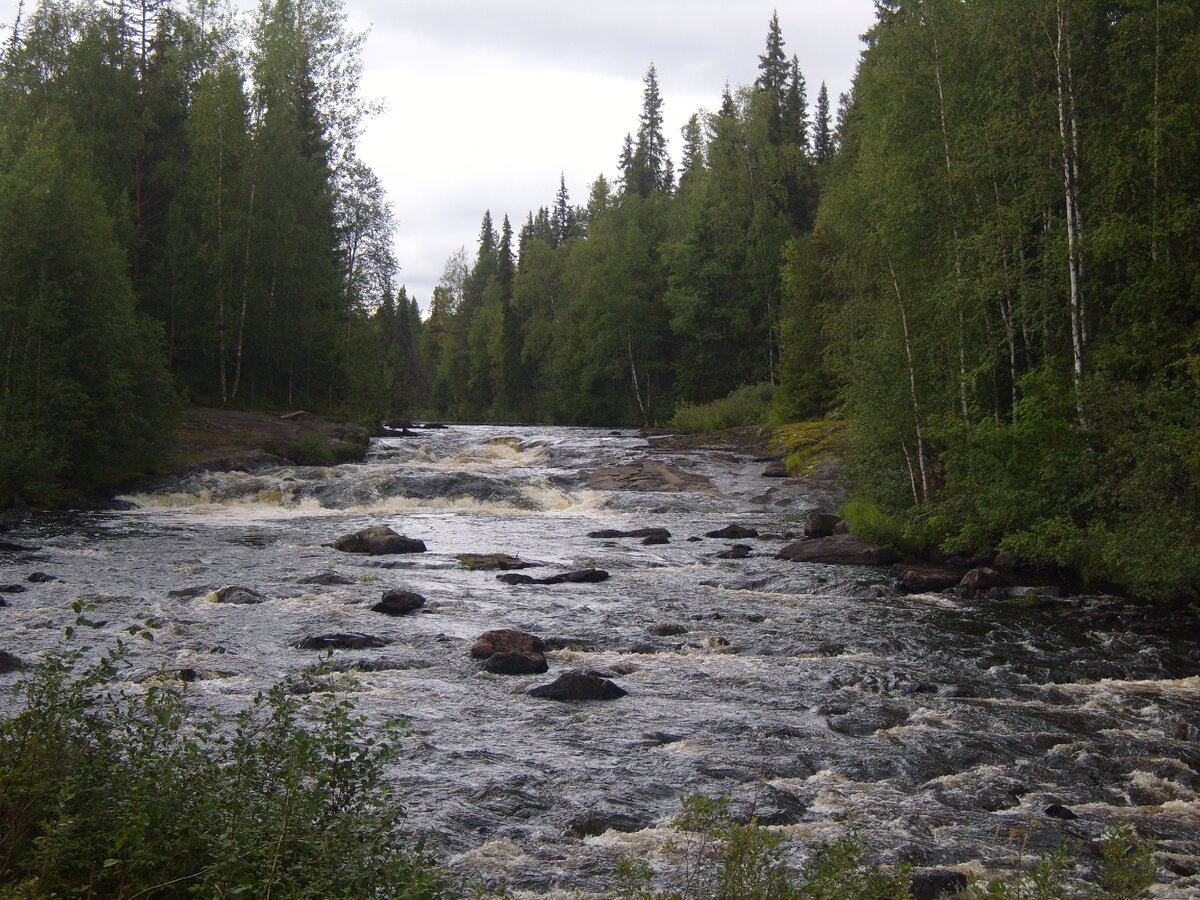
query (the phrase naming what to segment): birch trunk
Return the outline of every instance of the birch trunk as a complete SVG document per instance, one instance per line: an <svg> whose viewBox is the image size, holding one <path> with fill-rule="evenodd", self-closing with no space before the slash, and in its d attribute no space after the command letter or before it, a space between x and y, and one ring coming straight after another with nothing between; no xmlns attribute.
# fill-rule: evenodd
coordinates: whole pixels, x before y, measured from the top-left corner
<svg viewBox="0 0 1200 900"><path fill-rule="evenodd" d="M918 460L923 498L927 500L929 493L929 482L925 458L925 451L923 437L911 340L906 308L891 258L887 254L887 262L901 317L907 366L909 378L910 395L913 411Z"/></svg>
<svg viewBox="0 0 1200 900"><path fill-rule="evenodd" d="M627 329L627 343L629 358L633 390L642 416L643 424L648 424L648 417L641 396L635 362L632 345L631 334Z"/></svg>

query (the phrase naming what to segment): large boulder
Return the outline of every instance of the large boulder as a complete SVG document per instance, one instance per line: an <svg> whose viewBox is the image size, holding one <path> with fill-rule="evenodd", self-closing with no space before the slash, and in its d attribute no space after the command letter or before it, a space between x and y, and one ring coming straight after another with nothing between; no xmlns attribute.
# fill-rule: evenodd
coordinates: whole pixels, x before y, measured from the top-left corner
<svg viewBox="0 0 1200 900"><path fill-rule="evenodd" d="M529 689L526 693L537 698L561 701L610 700L625 696L627 692L609 680L588 672L572 671L561 675L551 683Z"/></svg>
<svg viewBox="0 0 1200 900"><path fill-rule="evenodd" d="M840 520L838 516L818 511L808 513L804 521L804 535L809 538L818 538L832 536Z"/></svg>
<svg viewBox="0 0 1200 900"><path fill-rule="evenodd" d="M25 669L26 665L20 658L6 651L0 651L0 674L8 673Z"/></svg>
<svg viewBox="0 0 1200 900"><path fill-rule="evenodd" d="M235 605L256 605L264 602L268 599L262 594L252 589L236 586L225 586L209 594L206 599L210 602Z"/></svg>
<svg viewBox="0 0 1200 900"><path fill-rule="evenodd" d="M767 463L766 467L762 473L762 477L773 478L785 478L790 476L785 463L781 460L774 460Z"/></svg>
<svg viewBox="0 0 1200 900"><path fill-rule="evenodd" d="M427 601L420 595L410 591L399 589L393 589L383 594L381 601L372 607L372 611L378 612L393 616L405 615L423 607Z"/></svg>
<svg viewBox="0 0 1200 900"><path fill-rule="evenodd" d="M606 570L594 569L585 569L542 578L538 578L517 573L509 573L496 576L498 580L511 585L530 584L550 585L568 583L574 584L603 582L609 578L609 574Z"/></svg>
<svg viewBox="0 0 1200 900"><path fill-rule="evenodd" d="M835 535L828 537L805 540L787 545L776 554L776 558L799 562L851 565L888 565L899 561L899 554L891 549L853 535Z"/></svg>
<svg viewBox="0 0 1200 900"><path fill-rule="evenodd" d="M959 584L962 590L975 592L1007 587L1010 583L1008 576L992 568L984 566L973 569L963 576Z"/></svg>
<svg viewBox="0 0 1200 900"><path fill-rule="evenodd" d="M423 541L402 536L387 526L373 526L339 538L334 543L333 547L341 552L375 555L386 555L425 552L427 548Z"/></svg>
<svg viewBox="0 0 1200 900"><path fill-rule="evenodd" d="M914 567L898 566L896 570L897 574L897 589L902 593L926 593L942 591L957 586L962 576L961 571L931 567Z"/></svg>
<svg viewBox="0 0 1200 900"><path fill-rule="evenodd" d="M533 635L514 629L495 629L483 633L477 640L471 650L471 656L478 659L486 659L498 653L511 652L531 652L544 654L545 648L543 641Z"/></svg>
<svg viewBox="0 0 1200 900"><path fill-rule="evenodd" d="M353 650L381 648L393 642L392 641L374 636L360 633L336 633L305 638L296 645L297 649L310 650L347 649Z"/></svg>
<svg viewBox="0 0 1200 900"><path fill-rule="evenodd" d="M721 529L709 532L704 535L709 538L728 539L739 539L756 538L760 535L756 529L735 524L731 524Z"/></svg>
<svg viewBox="0 0 1200 900"><path fill-rule="evenodd" d="M541 674L549 670L545 654L529 651L507 651L493 654L485 661L484 668L493 674L508 675Z"/></svg>

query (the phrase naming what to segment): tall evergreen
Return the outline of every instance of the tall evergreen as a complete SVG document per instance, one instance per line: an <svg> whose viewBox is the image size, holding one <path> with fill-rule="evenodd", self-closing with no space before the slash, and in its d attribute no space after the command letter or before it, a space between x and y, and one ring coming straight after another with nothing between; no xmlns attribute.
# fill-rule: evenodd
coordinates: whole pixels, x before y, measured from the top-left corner
<svg viewBox="0 0 1200 900"><path fill-rule="evenodd" d="M626 165L626 189L645 197L655 192L669 193L674 187L673 166L668 154L666 138L663 129L662 100L659 88L656 67L651 63L644 77L643 102L636 139Z"/></svg>
<svg viewBox="0 0 1200 900"><path fill-rule="evenodd" d="M833 135L831 121L831 114L827 86L822 82L818 95L814 119L813 153L817 162L826 162L833 153Z"/></svg>

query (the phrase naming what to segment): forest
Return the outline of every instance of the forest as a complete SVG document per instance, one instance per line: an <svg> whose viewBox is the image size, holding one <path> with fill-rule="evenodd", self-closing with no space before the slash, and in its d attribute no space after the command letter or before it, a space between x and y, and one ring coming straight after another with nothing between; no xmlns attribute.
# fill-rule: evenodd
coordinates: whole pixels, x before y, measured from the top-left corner
<svg viewBox="0 0 1200 900"><path fill-rule="evenodd" d="M363 35L350 32L340 0L264 0L246 26L219 0L42 1L18 22L0 57L0 502L45 502L65 485L88 488L148 469L180 403L309 409L366 421L424 416L449 420L667 426L678 410L741 392L770 399L758 413L772 424L832 416L848 423L844 468L854 529L919 553L1006 548L1093 585L1121 585L1141 597L1197 600L1200 578L1200 0L879 0L850 92L832 101L824 84L813 91L772 17L753 84L730 88L687 121L678 164L669 157L658 71L650 64L635 128L612 142L617 178L598 177L574 203L565 182L538 210L484 212L475 254L453 253L424 313L400 282L391 210L380 182L355 152L370 106L358 93Z"/></svg>

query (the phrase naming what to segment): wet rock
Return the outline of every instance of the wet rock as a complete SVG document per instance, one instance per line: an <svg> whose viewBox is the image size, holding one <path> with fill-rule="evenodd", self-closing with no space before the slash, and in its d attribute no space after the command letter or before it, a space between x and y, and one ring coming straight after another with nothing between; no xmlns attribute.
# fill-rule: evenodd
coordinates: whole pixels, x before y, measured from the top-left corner
<svg viewBox="0 0 1200 900"><path fill-rule="evenodd" d="M1050 817L1066 821L1072 821L1080 818L1071 809L1059 804L1051 804L1043 810L1044 814Z"/></svg>
<svg viewBox="0 0 1200 900"><path fill-rule="evenodd" d="M12 594L23 593L28 590L25 586L17 584L4 584L0 586L0 594Z"/></svg>
<svg viewBox="0 0 1200 900"><path fill-rule="evenodd" d="M951 685L939 689L937 693L937 697L948 699L965 699L974 698L978 696L974 690L966 686L960 685Z"/></svg>
<svg viewBox="0 0 1200 900"><path fill-rule="evenodd" d="M597 648L595 643L580 638L564 637L550 637L543 640L545 652L565 650L576 652L595 652Z"/></svg>
<svg viewBox="0 0 1200 900"><path fill-rule="evenodd" d="M26 667L25 663L18 657L6 651L0 651L0 674L4 674L24 670Z"/></svg>
<svg viewBox="0 0 1200 900"><path fill-rule="evenodd" d="M785 463L781 460L773 460L768 462L760 477L773 478L785 478L790 476Z"/></svg>
<svg viewBox="0 0 1200 900"><path fill-rule="evenodd" d="M427 548L423 541L402 536L387 526L373 526L342 537L334 541L333 548L343 552L374 555L384 555L425 552Z"/></svg>
<svg viewBox="0 0 1200 900"><path fill-rule="evenodd" d="M344 649L354 650L379 648L389 645L392 641L375 636L362 633L336 633L305 638L296 645L296 649L309 650Z"/></svg>
<svg viewBox="0 0 1200 900"><path fill-rule="evenodd" d="M693 543L702 542L703 538L696 536L692 536L687 539L688 542Z"/></svg>
<svg viewBox="0 0 1200 900"><path fill-rule="evenodd" d="M398 616L410 613L424 606L426 602L425 597L410 591L399 589L394 589L384 593L380 602L372 606L372 611L386 614L392 616Z"/></svg>
<svg viewBox="0 0 1200 900"><path fill-rule="evenodd" d="M30 574L26 579L27 582L38 584L55 582L59 580L57 577L40 571Z"/></svg>
<svg viewBox="0 0 1200 900"><path fill-rule="evenodd" d="M676 636L685 634L690 630L687 626L681 623L668 622L670 623L661 623L650 627L648 631L651 635L663 637Z"/></svg>
<svg viewBox="0 0 1200 900"><path fill-rule="evenodd" d="M6 600L2 597L0 597L0 608L4 608L8 605Z"/></svg>
<svg viewBox="0 0 1200 900"><path fill-rule="evenodd" d="M910 895L916 900L937 900L956 896L965 891L968 885L968 878L964 873L945 869L934 869L918 872L913 872L910 876Z"/></svg>
<svg viewBox="0 0 1200 900"><path fill-rule="evenodd" d="M300 584L331 586L340 586L357 584L354 580L338 573L334 571L326 571L318 574L301 579Z"/></svg>
<svg viewBox="0 0 1200 900"><path fill-rule="evenodd" d="M750 558L753 548L748 545L740 544L735 544L728 550L714 554L714 558L736 560Z"/></svg>
<svg viewBox="0 0 1200 900"><path fill-rule="evenodd" d="M828 537L804 540L784 547L776 554L776 558L799 562L851 565L888 565L899 560L899 554L892 549L853 535L835 535Z"/></svg>
<svg viewBox="0 0 1200 900"><path fill-rule="evenodd" d="M669 540L671 535L668 529L656 527L647 527L638 529L630 530L604 529L587 533L588 537L608 539L615 538L637 538Z"/></svg>
<svg viewBox="0 0 1200 900"><path fill-rule="evenodd" d="M515 650L495 653L488 657L484 665L485 669L493 674L508 675L539 674L548 671L548 664L545 656L541 652Z"/></svg>
<svg viewBox="0 0 1200 900"><path fill-rule="evenodd" d="M639 642L630 646L625 652L634 655L653 655L660 652L660 648L655 644L644 642Z"/></svg>
<svg viewBox="0 0 1200 900"><path fill-rule="evenodd" d="M268 598L252 589L236 586L225 586L209 594L207 598L210 602L237 605L253 605L265 602Z"/></svg>
<svg viewBox="0 0 1200 900"><path fill-rule="evenodd" d="M952 553L945 556L942 562L946 567L968 570L986 566L992 566L995 556L994 552L987 550L979 551L972 550Z"/></svg>
<svg viewBox="0 0 1200 900"><path fill-rule="evenodd" d="M1028 567L1018 554L1012 551L1002 551L995 556L990 565L996 570L1009 573L1016 573L1028 571L1030 567Z"/></svg>
<svg viewBox="0 0 1200 900"><path fill-rule="evenodd" d="M851 533L851 524L848 520L842 519L835 526L833 530L833 535L846 535Z"/></svg>
<svg viewBox="0 0 1200 900"><path fill-rule="evenodd" d="M26 545L17 543L0 540L0 551L7 552L38 552L42 547Z"/></svg>
<svg viewBox="0 0 1200 900"><path fill-rule="evenodd" d="M928 682L909 682L900 686L900 692L911 696L925 694L933 694L937 693L938 689L936 685Z"/></svg>
<svg viewBox="0 0 1200 900"><path fill-rule="evenodd" d="M431 668L431 664L423 660L407 658L386 657L373 659L350 659L334 661L329 664L330 671L338 672L361 673L420 670Z"/></svg>
<svg viewBox="0 0 1200 900"><path fill-rule="evenodd" d="M608 571L597 569L585 569L541 578L514 573L498 575L496 579L511 585L532 584L551 585L568 583L572 584L599 583L609 579Z"/></svg>
<svg viewBox="0 0 1200 900"><path fill-rule="evenodd" d="M209 592L207 588L203 586L197 586L170 590L167 593L167 599L192 599L203 596Z"/></svg>
<svg viewBox="0 0 1200 900"><path fill-rule="evenodd" d="M840 521L840 517L819 511L815 511L808 514L805 518L803 528L805 536L809 538L818 538L831 536Z"/></svg>
<svg viewBox="0 0 1200 900"><path fill-rule="evenodd" d="M910 594L938 592L957 586L961 580L963 572L948 569L929 567L911 567L897 566L897 591Z"/></svg>
<svg viewBox="0 0 1200 900"><path fill-rule="evenodd" d="M477 659L486 659L497 653L514 652L528 652L544 654L546 648L542 640L533 635L514 629L496 629L485 632L477 639L470 652L471 656Z"/></svg>
<svg viewBox="0 0 1200 900"><path fill-rule="evenodd" d="M562 674L551 683L529 689L526 693L531 696L547 700L565 701L610 700L625 696L628 692L611 681L586 672L573 671Z"/></svg>
<svg viewBox="0 0 1200 900"><path fill-rule="evenodd" d="M598 836L608 831L631 833L644 829L652 823L651 819L638 817L623 813L610 811L590 810L571 819L567 825L568 831L576 837Z"/></svg>
<svg viewBox="0 0 1200 900"><path fill-rule="evenodd" d="M595 490L653 492L700 492L717 493L708 477L686 471L657 460L640 460L616 467L594 469L589 475L589 486Z"/></svg>
<svg viewBox="0 0 1200 900"><path fill-rule="evenodd" d="M662 536L648 536L641 541L642 544L648 546L669 544L670 542L669 538Z"/></svg>
<svg viewBox="0 0 1200 900"><path fill-rule="evenodd" d="M1007 588L1009 580L1006 575L992 568L986 566L982 566L973 569L963 576L959 584L961 589L975 592L991 590L997 588Z"/></svg>
<svg viewBox="0 0 1200 900"><path fill-rule="evenodd" d="M759 535L756 529L743 526L736 524L730 524L724 528L706 533L705 536L709 538L726 539L738 539L757 538Z"/></svg>
<svg viewBox="0 0 1200 900"><path fill-rule="evenodd" d="M507 571L538 567L542 564L524 561L504 553L482 554L457 554L456 559L466 568L475 571L503 570Z"/></svg>

